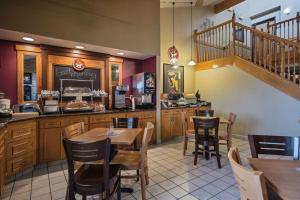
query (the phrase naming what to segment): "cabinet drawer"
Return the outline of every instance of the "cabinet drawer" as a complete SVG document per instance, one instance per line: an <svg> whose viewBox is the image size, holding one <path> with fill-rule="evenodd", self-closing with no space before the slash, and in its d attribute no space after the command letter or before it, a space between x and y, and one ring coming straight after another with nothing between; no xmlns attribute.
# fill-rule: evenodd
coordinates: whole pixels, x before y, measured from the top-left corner
<svg viewBox="0 0 300 200"><path fill-rule="evenodd" d="M87 125L89 120L88 121L88 117L86 116L80 116L78 117L71 117L63 118L62 122L62 126L64 127L67 126L81 122L84 122L85 125Z"/></svg>
<svg viewBox="0 0 300 200"><path fill-rule="evenodd" d="M49 119L45 120L41 120L39 126L41 128L57 128L61 127L61 120L57 119Z"/></svg>
<svg viewBox="0 0 300 200"><path fill-rule="evenodd" d="M18 157L24 155L24 154L33 153L34 145L33 139L31 138L27 138L29 139L25 139L17 141L7 144L6 153L7 157Z"/></svg>
<svg viewBox="0 0 300 200"><path fill-rule="evenodd" d="M90 123L92 124L97 123L101 123L105 122L110 121L110 118L106 116L108 115L97 115L95 116L91 116L90 119Z"/></svg>
<svg viewBox="0 0 300 200"><path fill-rule="evenodd" d="M6 136L7 142L11 142L12 141L24 139L34 137L36 132L36 128L35 123L33 124L29 124L25 123L21 125L19 125L17 124L12 127L9 128L7 133Z"/></svg>
<svg viewBox="0 0 300 200"><path fill-rule="evenodd" d="M16 158L8 160L7 161L7 175L9 176L17 173L18 172L25 170L25 169L33 166L34 164L34 160L32 155L28 154L21 157Z"/></svg>
<svg viewBox="0 0 300 200"><path fill-rule="evenodd" d="M154 119L156 117L156 113L154 112L145 112L143 116L145 118L143 119L148 119L149 118Z"/></svg>

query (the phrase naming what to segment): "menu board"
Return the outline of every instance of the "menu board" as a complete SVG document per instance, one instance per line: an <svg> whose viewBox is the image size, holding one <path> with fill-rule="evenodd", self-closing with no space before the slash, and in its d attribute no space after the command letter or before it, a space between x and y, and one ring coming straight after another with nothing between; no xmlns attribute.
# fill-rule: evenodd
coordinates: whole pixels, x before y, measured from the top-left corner
<svg viewBox="0 0 300 200"><path fill-rule="evenodd" d="M87 68L80 72L74 70L72 66L54 65L54 90L56 90L60 91L61 87L61 79L69 79L63 81L63 87L87 87L91 89L98 90L101 88L100 80L101 74L101 70L97 69L89 68ZM81 80L82 81L77 81L77 80Z"/></svg>

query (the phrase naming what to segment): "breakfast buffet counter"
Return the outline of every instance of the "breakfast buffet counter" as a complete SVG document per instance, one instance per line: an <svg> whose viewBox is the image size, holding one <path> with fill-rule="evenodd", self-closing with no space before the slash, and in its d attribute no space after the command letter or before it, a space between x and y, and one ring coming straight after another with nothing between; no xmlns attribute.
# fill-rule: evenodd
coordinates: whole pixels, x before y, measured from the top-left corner
<svg viewBox="0 0 300 200"><path fill-rule="evenodd" d="M31 168L38 164L65 159L64 151L62 143L64 128L72 124L84 121L85 131L100 127L109 128L112 123L112 118L131 117L135 117L139 118L139 127L144 128L147 122L152 122L156 127L156 110L152 109L136 110L132 110L99 112L78 113L60 114L42 115L34 117L16 117L5 119L0 119L0 191L7 177L9 177ZM189 115L193 115L195 109L209 109L211 106L201 106L201 107L162 109L160 117L161 119L161 134L157 135L155 128L151 143L164 142L183 135L182 129L181 114L184 110ZM139 144L141 143L142 135L137 138Z"/></svg>

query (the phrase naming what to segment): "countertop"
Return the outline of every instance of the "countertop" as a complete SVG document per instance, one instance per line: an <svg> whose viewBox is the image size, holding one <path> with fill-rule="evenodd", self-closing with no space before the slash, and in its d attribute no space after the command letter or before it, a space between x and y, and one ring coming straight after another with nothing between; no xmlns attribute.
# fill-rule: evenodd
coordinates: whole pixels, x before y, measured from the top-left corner
<svg viewBox="0 0 300 200"><path fill-rule="evenodd" d="M123 113L134 112L141 112L154 111L157 109L137 109L133 110L127 109L125 110L108 110L104 112L83 112L65 113L46 114L44 114L37 116L31 117L27 116L21 117L1 118L0 119L0 128L4 127L6 124L19 121L34 119L40 119L52 117L56 117L73 116L88 115L107 114Z"/></svg>

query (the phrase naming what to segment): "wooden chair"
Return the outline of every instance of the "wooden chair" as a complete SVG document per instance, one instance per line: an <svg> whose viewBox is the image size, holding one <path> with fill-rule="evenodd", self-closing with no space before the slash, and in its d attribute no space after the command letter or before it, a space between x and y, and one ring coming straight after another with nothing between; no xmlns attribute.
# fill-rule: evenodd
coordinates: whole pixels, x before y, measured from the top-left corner
<svg viewBox="0 0 300 200"><path fill-rule="evenodd" d="M114 128L138 128L138 120L140 119L136 118L113 118L113 124Z"/></svg>
<svg viewBox="0 0 300 200"><path fill-rule="evenodd" d="M189 139L192 138L194 139L195 137L195 133L194 129L188 129L189 118L188 120L186 111L183 111L181 115L182 123L182 129L184 136L184 142L183 151L183 155L187 154L186 153L187 148Z"/></svg>
<svg viewBox="0 0 300 200"><path fill-rule="evenodd" d="M200 150L205 153L206 158L208 159L208 154L212 152L214 152L216 155L218 166L218 168L221 168L220 156L219 151L219 141L218 132L219 122L219 118L213 117L209 118L193 118L195 130L195 150L194 165L196 165L197 164L198 152ZM200 134L200 130L204 130L204 135ZM210 145L211 146L215 147L211 150L209 149ZM200 148L199 145L203 146L205 148Z"/></svg>
<svg viewBox="0 0 300 200"><path fill-rule="evenodd" d="M267 189L265 181L265 179L262 172L258 171L253 171L243 167L241 161L238 150L237 148L231 148L229 151L228 156L232 169L233 173L240 191L241 200L268 200Z"/></svg>
<svg viewBox="0 0 300 200"><path fill-rule="evenodd" d="M294 160L299 160L299 137L283 136L260 135L259 135L248 135L248 137L250 145L251 154L253 158L258 158L258 154L280 155L287 156L292 156Z"/></svg>
<svg viewBox="0 0 300 200"><path fill-rule="evenodd" d="M68 139L79 135L83 133L84 133L84 122L80 122L69 126L65 128L63 134L63 138L67 138Z"/></svg>
<svg viewBox="0 0 300 200"><path fill-rule="evenodd" d="M232 128L236 120L237 116L237 115L231 112L230 112L228 120L229 122L229 124L227 124L226 131L220 130L219 131L219 144L224 145L228 146L227 147L228 153L232 145Z"/></svg>
<svg viewBox="0 0 300 200"><path fill-rule="evenodd" d="M214 115L214 110L195 110L195 115L198 116L208 116L213 117Z"/></svg>
<svg viewBox="0 0 300 200"><path fill-rule="evenodd" d="M154 126L151 122L147 122L147 125L144 131L144 133L142 143L142 147L140 151L118 151L117 155L115 156L111 162L112 163L119 164L122 166L122 170L140 170L140 174L137 173L136 175L128 176L123 176L120 178L135 178L139 177L141 179L141 183L142 199L145 200L146 198L145 184L149 184L148 168L147 157L147 153L148 145L151 140L152 134L153 134Z"/></svg>
<svg viewBox="0 0 300 200"><path fill-rule="evenodd" d="M120 165L109 165L110 147L111 143L109 138L100 141L92 142L84 142L72 141L68 139L64 139L63 141L65 152L67 158L68 170L68 183L67 198L65 199L71 200L75 200L75 192L83 196L83 200L86 200L86 196L100 194L105 193L105 199L108 200L112 197L115 192L117 192L118 200L121 199L120 188ZM79 162L84 163L100 161L103 160L103 165L96 165L84 164L74 173L74 162Z"/></svg>

